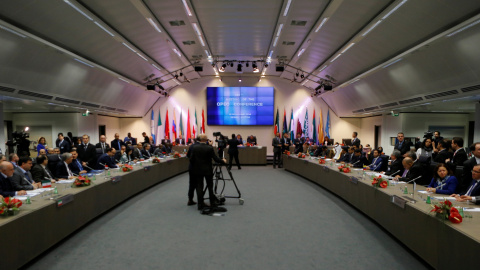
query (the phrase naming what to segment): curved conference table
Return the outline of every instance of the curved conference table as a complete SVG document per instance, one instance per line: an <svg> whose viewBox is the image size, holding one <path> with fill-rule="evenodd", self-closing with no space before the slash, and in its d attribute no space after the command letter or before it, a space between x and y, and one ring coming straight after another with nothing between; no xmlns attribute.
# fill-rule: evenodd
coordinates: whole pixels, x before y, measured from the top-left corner
<svg viewBox="0 0 480 270"><path fill-rule="evenodd" d="M384 188L374 188L371 184L371 178L367 177L363 180L361 170L355 170L350 173L339 173L338 164L319 165L316 159L300 159L295 156L283 156L285 170L299 175L325 188L343 199L372 219L436 269L475 269L479 267L480 243L480 212L464 212L473 218L465 218L461 224L453 224L449 221L441 221L429 213L433 207L425 202L427 195L416 192L416 195L404 194L400 188L407 186L408 190L413 193L413 184L400 184ZM454 202L455 207L476 207L466 203ZM417 186L417 190L425 190L424 187ZM392 200L395 195L395 204ZM412 203L413 198L416 202Z"/></svg>

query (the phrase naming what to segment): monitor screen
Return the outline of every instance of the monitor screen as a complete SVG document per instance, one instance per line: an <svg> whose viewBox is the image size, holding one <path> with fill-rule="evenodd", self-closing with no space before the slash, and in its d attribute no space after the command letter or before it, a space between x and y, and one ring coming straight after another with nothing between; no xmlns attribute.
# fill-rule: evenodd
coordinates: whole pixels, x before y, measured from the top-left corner
<svg viewBox="0 0 480 270"><path fill-rule="evenodd" d="M207 125L273 125L274 121L274 87L207 87Z"/></svg>

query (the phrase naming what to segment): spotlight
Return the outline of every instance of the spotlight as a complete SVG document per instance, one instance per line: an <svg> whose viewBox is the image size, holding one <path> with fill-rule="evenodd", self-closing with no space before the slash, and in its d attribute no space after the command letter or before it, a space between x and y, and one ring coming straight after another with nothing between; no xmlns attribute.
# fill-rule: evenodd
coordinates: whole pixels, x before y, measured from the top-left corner
<svg viewBox="0 0 480 270"><path fill-rule="evenodd" d="M242 82L242 80L243 79L239 78L239 82Z"/></svg>
<svg viewBox="0 0 480 270"><path fill-rule="evenodd" d="M225 64L223 64L219 70L220 72L224 72L227 65Z"/></svg>
<svg viewBox="0 0 480 270"><path fill-rule="evenodd" d="M168 97L168 93L166 92L164 92L164 96L167 97Z"/></svg>
<svg viewBox="0 0 480 270"><path fill-rule="evenodd" d="M255 62L253 62L252 65L253 71L254 73L258 73L259 71L259 70Z"/></svg>
<svg viewBox="0 0 480 270"><path fill-rule="evenodd" d="M247 60L246 65L247 69L249 66L249 62Z"/></svg>
<svg viewBox="0 0 480 270"><path fill-rule="evenodd" d="M178 77L178 74L176 74L174 75L175 79L178 79L179 75Z"/></svg>
<svg viewBox="0 0 480 270"><path fill-rule="evenodd" d="M190 83L190 80L185 76L184 78L184 82Z"/></svg>
<svg viewBox="0 0 480 270"><path fill-rule="evenodd" d="M234 65L233 61L232 63L231 61L230 66L233 67Z"/></svg>
<svg viewBox="0 0 480 270"><path fill-rule="evenodd" d="M265 66L267 69L268 67L268 63L265 63L264 67Z"/></svg>
<svg viewBox="0 0 480 270"><path fill-rule="evenodd" d="M299 72L297 71L295 75L297 78L299 76Z"/></svg>
<svg viewBox="0 0 480 270"><path fill-rule="evenodd" d="M160 90L165 90L164 87L157 82L156 84Z"/></svg>
<svg viewBox="0 0 480 270"><path fill-rule="evenodd" d="M183 72L181 70L179 74L180 77L183 76Z"/></svg>
<svg viewBox="0 0 480 270"><path fill-rule="evenodd" d="M321 84L315 88L316 91L320 90L322 88L323 84Z"/></svg>
<svg viewBox="0 0 480 270"><path fill-rule="evenodd" d="M242 64L238 64L237 66L237 70L238 72L242 72Z"/></svg>
<svg viewBox="0 0 480 270"><path fill-rule="evenodd" d="M155 90L155 85L153 84L148 84L146 85L147 89L148 90Z"/></svg>
<svg viewBox="0 0 480 270"><path fill-rule="evenodd" d="M305 77L303 73L302 73L300 77L302 78L300 79L304 79Z"/></svg>
<svg viewBox="0 0 480 270"><path fill-rule="evenodd" d="M212 67L214 68L216 66L215 63L212 63Z"/></svg>

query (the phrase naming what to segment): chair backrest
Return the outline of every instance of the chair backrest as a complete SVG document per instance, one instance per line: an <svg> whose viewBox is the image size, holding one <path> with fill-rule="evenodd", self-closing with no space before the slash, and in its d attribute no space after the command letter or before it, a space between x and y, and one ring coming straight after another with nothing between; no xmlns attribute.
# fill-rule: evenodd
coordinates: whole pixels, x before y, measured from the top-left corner
<svg viewBox="0 0 480 270"><path fill-rule="evenodd" d="M103 153L102 148L96 148L96 154L97 160Z"/></svg>
<svg viewBox="0 0 480 270"><path fill-rule="evenodd" d="M389 156L385 155L381 155L380 157L382 158L382 162L381 169L379 170L386 172L388 169L388 164Z"/></svg>

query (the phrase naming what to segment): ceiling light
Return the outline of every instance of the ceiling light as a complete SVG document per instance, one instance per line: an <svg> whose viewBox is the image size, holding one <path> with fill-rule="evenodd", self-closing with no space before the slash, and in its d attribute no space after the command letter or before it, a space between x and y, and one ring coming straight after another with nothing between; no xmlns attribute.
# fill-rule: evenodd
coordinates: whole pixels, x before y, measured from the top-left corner
<svg viewBox="0 0 480 270"><path fill-rule="evenodd" d="M238 81L241 82L242 82L242 79L240 77Z"/></svg>
<svg viewBox="0 0 480 270"><path fill-rule="evenodd" d="M74 60L88 66L93 68L94 66L83 61L76 58L74 58Z"/></svg>
<svg viewBox="0 0 480 270"><path fill-rule="evenodd" d="M224 72L227 65L225 64L223 64L219 70L220 72Z"/></svg>
<svg viewBox="0 0 480 270"><path fill-rule="evenodd" d="M302 48L300 52L299 52L297 56L299 57L304 53L305 49L306 48Z"/></svg>
<svg viewBox="0 0 480 270"><path fill-rule="evenodd" d="M402 60L402 58L400 58L382 67L385 68L394 64Z"/></svg>
<svg viewBox="0 0 480 270"><path fill-rule="evenodd" d="M277 36L276 34L277 37L280 36L283 26L283 24L280 24L277 32Z"/></svg>
<svg viewBox="0 0 480 270"><path fill-rule="evenodd" d="M400 3L386 14L383 18L382 16L382 20L385 20L387 18L399 8L404 4L406 4L404 3L408 1L406 0L404 0Z"/></svg>
<svg viewBox="0 0 480 270"><path fill-rule="evenodd" d="M192 25L194 29L198 36L201 36L201 32L200 32L198 27L196 23L192 23Z"/></svg>
<svg viewBox="0 0 480 270"><path fill-rule="evenodd" d="M234 66L233 62L231 62L230 65L232 68Z"/></svg>
<svg viewBox="0 0 480 270"><path fill-rule="evenodd" d="M127 44L122 42L122 44L132 51L132 52L136 53L136 51L128 45Z"/></svg>
<svg viewBox="0 0 480 270"><path fill-rule="evenodd" d="M208 58L211 58L209 53L208 50L205 50L205 52Z"/></svg>
<svg viewBox="0 0 480 270"><path fill-rule="evenodd" d="M179 75L178 77L178 74L175 74L174 77L176 79L178 79Z"/></svg>
<svg viewBox="0 0 480 270"><path fill-rule="evenodd" d="M295 75L297 78L299 75L299 74L298 69Z"/></svg>
<svg viewBox="0 0 480 270"><path fill-rule="evenodd" d="M377 26L383 21L381 20L378 21L365 32L361 35L364 37L365 36Z"/></svg>
<svg viewBox="0 0 480 270"><path fill-rule="evenodd" d="M188 15L188 16L192 16L191 10L190 9L186 1L187 0L182 0L184 6Z"/></svg>
<svg viewBox="0 0 480 270"><path fill-rule="evenodd" d="M179 74L180 77L183 76L183 72L181 70Z"/></svg>
<svg viewBox="0 0 480 270"><path fill-rule="evenodd" d="M274 44L273 42L273 46L274 48L277 44L279 37L277 37L279 36L275 37Z"/></svg>
<svg viewBox="0 0 480 270"><path fill-rule="evenodd" d="M334 62L337 58L341 56L342 54L341 53L339 54L333 58L330 62Z"/></svg>
<svg viewBox="0 0 480 270"><path fill-rule="evenodd" d="M303 86L308 82L310 81L308 79L303 82L300 84ZM302 75L303 75L303 74L302 73Z"/></svg>
<svg viewBox="0 0 480 270"><path fill-rule="evenodd" d="M240 64L237 65L237 70L238 72L242 72L242 65Z"/></svg>
<svg viewBox="0 0 480 270"><path fill-rule="evenodd" d="M343 54L344 53L354 45L356 44L354 43L350 43L341 53Z"/></svg>
<svg viewBox="0 0 480 270"><path fill-rule="evenodd" d="M147 18L147 21L154 27L157 32L161 33L161 31L157 24L156 24L152 18Z"/></svg>
<svg viewBox="0 0 480 270"><path fill-rule="evenodd" d="M271 50L267 59L267 62L270 62L271 61L272 53L273 55L273 50Z"/></svg>
<svg viewBox="0 0 480 270"><path fill-rule="evenodd" d="M117 78L127 83L131 83L129 81L120 77Z"/></svg>
<svg viewBox="0 0 480 270"><path fill-rule="evenodd" d="M112 33L99 23L95 21L94 23L103 30L111 36L114 37L112 36L116 36Z"/></svg>
<svg viewBox="0 0 480 270"><path fill-rule="evenodd" d="M94 20L80 9L74 5L74 4L67 0L64 0L64 2L71 6L73 8L84 16L90 20L92 20L92 21Z"/></svg>
<svg viewBox="0 0 480 270"><path fill-rule="evenodd" d="M326 65L319 70L320 72L326 69L327 67L327 65Z"/></svg>
<svg viewBox="0 0 480 270"><path fill-rule="evenodd" d="M348 83L348 85L352 84L360 80L361 79L354 79L354 80Z"/></svg>
<svg viewBox="0 0 480 270"><path fill-rule="evenodd" d="M203 47L204 45L205 47L205 44L203 38L200 36L198 36L199 39Z"/></svg>
<svg viewBox="0 0 480 270"><path fill-rule="evenodd" d="M304 79L305 77L306 76L302 73L300 77L302 78L300 79Z"/></svg>
<svg viewBox="0 0 480 270"><path fill-rule="evenodd" d="M146 61L147 61L149 60L140 54L138 52L137 55Z"/></svg>
<svg viewBox="0 0 480 270"><path fill-rule="evenodd" d="M328 19L329 18L324 18L320 24L315 31L316 32L318 32Z"/></svg>
<svg viewBox="0 0 480 270"><path fill-rule="evenodd" d="M290 6L292 0L288 0L285 10L283 14L283 16L287 16Z"/></svg>
<svg viewBox="0 0 480 270"><path fill-rule="evenodd" d="M1 28L13 34L14 34L23 38L24 38L28 37L15 31L11 29L4 26L0 25L0 29Z"/></svg>
<svg viewBox="0 0 480 270"><path fill-rule="evenodd" d="M180 57L181 57L181 53L175 48L173 48L173 51Z"/></svg>
<svg viewBox="0 0 480 270"><path fill-rule="evenodd" d="M245 65L247 66L245 67L249 67L249 62L247 61Z"/></svg>
<svg viewBox="0 0 480 270"><path fill-rule="evenodd" d="M453 32L445 36L450 37L471 27L479 23L480 23L480 20L478 20L474 22Z"/></svg>
<svg viewBox="0 0 480 270"><path fill-rule="evenodd" d="M151 65L159 71L161 71L161 69L157 66L154 64Z"/></svg>

